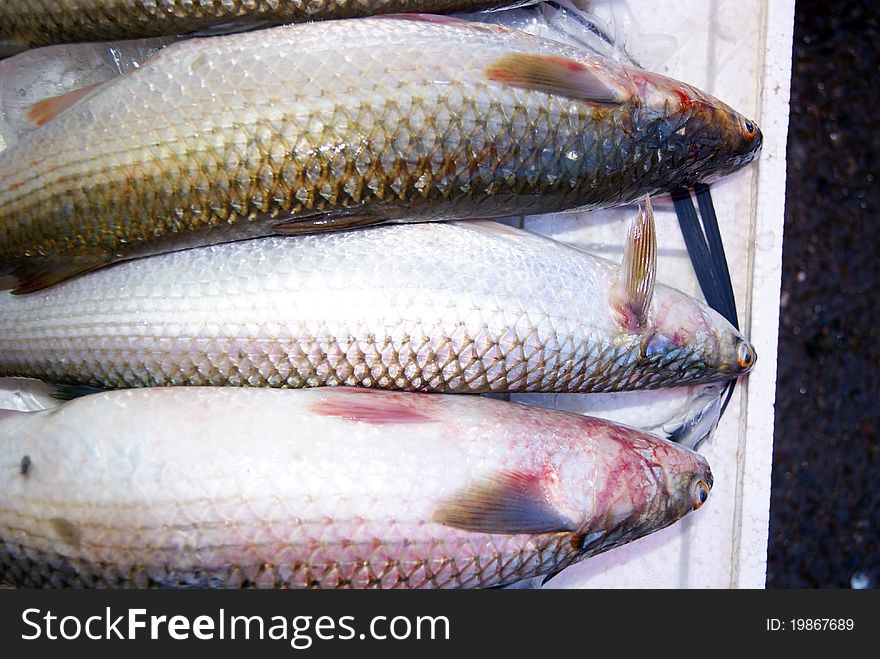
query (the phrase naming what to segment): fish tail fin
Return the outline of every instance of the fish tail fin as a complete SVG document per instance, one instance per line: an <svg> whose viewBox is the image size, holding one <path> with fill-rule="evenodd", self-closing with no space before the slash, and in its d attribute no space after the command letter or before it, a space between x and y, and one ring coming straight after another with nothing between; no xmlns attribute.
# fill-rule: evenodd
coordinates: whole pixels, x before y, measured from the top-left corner
<svg viewBox="0 0 880 659"><path fill-rule="evenodd" d="M615 298L614 305L618 312L622 327L631 331L641 330L647 324L656 281L657 257L657 244L653 210L648 196L643 210L640 206L636 217L629 229L618 281L613 294Z"/></svg>

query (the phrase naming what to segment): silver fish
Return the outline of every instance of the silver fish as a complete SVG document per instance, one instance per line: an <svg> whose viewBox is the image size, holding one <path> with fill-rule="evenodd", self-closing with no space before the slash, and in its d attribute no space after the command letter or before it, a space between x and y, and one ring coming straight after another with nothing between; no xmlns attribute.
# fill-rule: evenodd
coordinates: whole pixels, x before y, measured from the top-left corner
<svg viewBox="0 0 880 659"><path fill-rule="evenodd" d="M91 395L44 412L0 412L0 579L23 586L145 587L149 586L357 588L493 587L555 570L665 527L705 503L713 483L709 467L699 454L644 433L587 417L468 396L421 395L348 388L292 391L209 387L128 390Z"/></svg>
<svg viewBox="0 0 880 659"><path fill-rule="evenodd" d="M555 42L497 25L477 24L446 17L406 16L288 26L253 33L179 42L161 51L133 73L35 105L30 117L43 125L0 153L0 275L17 275L19 293L31 292L115 261L189 247L276 234L301 233L382 223L499 216L621 204L657 191L708 180L736 170L756 156L762 140L758 126L719 101L688 85Z"/></svg>
<svg viewBox="0 0 880 659"><path fill-rule="evenodd" d="M282 387L348 385L431 392L601 392L651 388L731 379L748 371L756 361L753 347L726 320L702 303L674 289L654 283L656 241L650 204L633 224L622 266L552 240L488 221L401 225L340 233L246 241L184 251L119 264L27 296L0 293L0 374L106 387L185 385L240 385Z"/></svg>

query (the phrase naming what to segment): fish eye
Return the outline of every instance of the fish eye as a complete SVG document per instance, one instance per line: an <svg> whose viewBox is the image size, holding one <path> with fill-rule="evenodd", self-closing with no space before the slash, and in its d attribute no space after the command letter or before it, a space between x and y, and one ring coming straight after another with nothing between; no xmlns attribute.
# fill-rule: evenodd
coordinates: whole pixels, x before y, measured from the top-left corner
<svg viewBox="0 0 880 659"><path fill-rule="evenodd" d="M743 118L741 121L741 126L743 134L746 138L750 139L754 138L757 134L757 127L755 123L748 119Z"/></svg>
<svg viewBox="0 0 880 659"><path fill-rule="evenodd" d="M691 495L692 497L692 502L694 510L699 509L705 503L708 498L710 489L708 484L703 480L701 479L696 481L692 487Z"/></svg>
<svg viewBox="0 0 880 659"><path fill-rule="evenodd" d="M754 365L756 358L756 354L753 348L746 341L741 341L737 349L737 362L739 367L743 370L748 370Z"/></svg>

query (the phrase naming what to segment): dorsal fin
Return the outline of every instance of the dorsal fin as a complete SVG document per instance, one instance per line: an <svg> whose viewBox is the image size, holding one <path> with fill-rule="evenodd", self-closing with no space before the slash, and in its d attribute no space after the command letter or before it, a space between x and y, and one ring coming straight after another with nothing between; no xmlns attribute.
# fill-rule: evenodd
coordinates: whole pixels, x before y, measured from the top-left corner
<svg viewBox="0 0 880 659"><path fill-rule="evenodd" d="M498 59L486 69L486 76L492 81L517 87L599 104L619 104L625 100L624 95L607 81L596 68L571 59L554 55L526 53L511 53Z"/></svg>
<svg viewBox="0 0 880 659"><path fill-rule="evenodd" d="M657 245L654 218L650 198L646 198L644 213L640 208L628 232L616 293L616 308L620 315L620 321L623 328L632 331L638 331L646 325L655 287L657 260Z"/></svg>
<svg viewBox="0 0 880 659"><path fill-rule="evenodd" d="M101 82L71 91L61 95L47 98L33 104L26 114L26 120L37 126L42 126L78 103L96 89L105 83Z"/></svg>
<svg viewBox="0 0 880 659"><path fill-rule="evenodd" d="M433 521L449 526L469 531L500 534L545 533L573 531L578 527L574 522L550 502L542 484L541 476L528 473L506 471L491 475L469 485L452 498L441 503L432 516Z"/></svg>

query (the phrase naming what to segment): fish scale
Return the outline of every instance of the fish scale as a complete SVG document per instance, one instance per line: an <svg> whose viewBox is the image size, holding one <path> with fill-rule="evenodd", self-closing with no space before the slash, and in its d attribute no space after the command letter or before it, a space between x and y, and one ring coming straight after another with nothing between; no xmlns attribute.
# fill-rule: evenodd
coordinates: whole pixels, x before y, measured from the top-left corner
<svg viewBox="0 0 880 659"><path fill-rule="evenodd" d="M743 140L740 116L721 102L674 81L626 67L570 47L502 27L468 23L379 18L280 27L255 33L186 41L169 46L132 73L107 82L0 154L0 271L21 276L25 292L116 260L194 246L293 231L315 231L361 224L482 217L613 205L732 171L752 158L761 140ZM593 102L564 87L554 94L492 79L493 72L524 52L562 68L570 66L622 98L620 103ZM667 122L687 125L686 135L658 136ZM646 142L643 151L622 146L628 142Z"/></svg>
<svg viewBox="0 0 880 659"><path fill-rule="evenodd" d="M151 586L353 588L482 587L500 585L552 571L664 527L703 504L713 482L706 460L693 452L640 431L577 415L468 396L424 396L342 388L294 391L207 387L130 390L94 394L39 413L0 413L0 465L0 493L0 580L28 587L144 587ZM132 427L120 434L120 422Z"/></svg>
<svg viewBox="0 0 880 659"><path fill-rule="evenodd" d="M26 296L0 293L0 374L103 387L141 387L175 385L241 385L297 388L330 385L351 385L415 391L479 393L521 391L582 392L650 388L733 378L748 370L739 364L739 351L752 349L725 319L701 303L664 285L656 288L649 327L639 332L624 331L613 316L611 298L620 276L620 266L549 239L493 223L475 222L398 225L334 234L258 239L183 251L121 263Z"/></svg>

